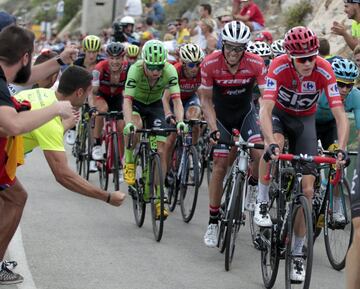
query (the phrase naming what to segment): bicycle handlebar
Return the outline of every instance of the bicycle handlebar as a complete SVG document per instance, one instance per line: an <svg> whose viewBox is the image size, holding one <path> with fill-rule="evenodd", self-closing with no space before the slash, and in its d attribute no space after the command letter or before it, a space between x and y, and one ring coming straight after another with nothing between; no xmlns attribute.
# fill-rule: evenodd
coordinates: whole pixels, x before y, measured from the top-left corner
<svg viewBox="0 0 360 289"><path fill-rule="evenodd" d="M123 117L123 112L121 111L111 111L107 112L97 112L96 115L99 116L105 116L106 118L110 118Z"/></svg>
<svg viewBox="0 0 360 289"><path fill-rule="evenodd" d="M191 126L200 124L201 126L206 125L207 125L207 122L202 120L197 119L193 119L187 120L187 119L182 121L185 121L183 122L190 125Z"/></svg>
<svg viewBox="0 0 360 289"><path fill-rule="evenodd" d="M248 148L260 149L264 149L264 144L254 143L249 142L235 141L229 141L231 142L225 141L218 141L218 144L223 144L229 146L243 147Z"/></svg>
<svg viewBox="0 0 360 289"><path fill-rule="evenodd" d="M159 128L153 127L155 128L147 129L136 129L135 133L144 133L156 135L159 135L163 133L177 132L177 129L175 128Z"/></svg>

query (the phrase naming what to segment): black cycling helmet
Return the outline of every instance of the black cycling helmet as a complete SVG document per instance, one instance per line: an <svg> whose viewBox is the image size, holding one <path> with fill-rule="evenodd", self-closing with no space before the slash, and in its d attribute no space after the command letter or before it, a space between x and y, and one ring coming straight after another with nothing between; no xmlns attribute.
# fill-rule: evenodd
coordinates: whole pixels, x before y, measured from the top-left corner
<svg viewBox="0 0 360 289"><path fill-rule="evenodd" d="M110 42L106 47L106 53L110 56L122 56L126 53L124 45L119 42Z"/></svg>

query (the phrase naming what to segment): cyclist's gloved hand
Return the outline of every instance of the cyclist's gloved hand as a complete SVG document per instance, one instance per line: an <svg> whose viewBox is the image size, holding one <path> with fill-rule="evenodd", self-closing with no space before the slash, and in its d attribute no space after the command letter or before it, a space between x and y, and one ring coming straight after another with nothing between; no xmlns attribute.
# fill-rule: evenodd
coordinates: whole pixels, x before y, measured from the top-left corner
<svg viewBox="0 0 360 289"><path fill-rule="evenodd" d="M211 132L209 136L210 137L210 141L214 142L215 143L220 140L220 131L218 130L214 130L216 131Z"/></svg>
<svg viewBox="0 0 360 289"><path fill-rule="evenodd" d="M166 116L165 119L167 124L176 124L176 117L172 114L170 114Z"/></svg>
<svg viewBox="0 0 360 289"><path fill-rule="evenodd" d="M89 114L90 116L97 112L97 111L96 107L90 107L89 110Z"/></svg>
<svg viewBox="0 0 360 289"><path fill-rule="evenodd" d="M177 129L180 134L180 132L187 133L188 133L189 130L187 125L182 121L181 121L177 123L176 126Z"/></svg>
<svg viewBox="0 0 360 289"><path fill-rule="evenodd" d="M127 135L135 131L136 129L135 125L132 123L130 122L126 124L124 128L123 133L125 135Z"/></svg>
<svg viewBox="0 0 360 289"><path fill-rule="evenodd" d="M346 167L350 165L350 160L349 156L346 151L339 149L335 151L335 153L338 159L339 159L345 162L344 166Z"/></svg>
<svg viewBox="0 0 360 289"><path fill-rule="evenodd" d="M264 154L263 159L267 162L268 162L272 159L271 156L274 155L275 157L276 153L276 150L279 150L279 148L278 144L270 144L266 150Z"/></svg>

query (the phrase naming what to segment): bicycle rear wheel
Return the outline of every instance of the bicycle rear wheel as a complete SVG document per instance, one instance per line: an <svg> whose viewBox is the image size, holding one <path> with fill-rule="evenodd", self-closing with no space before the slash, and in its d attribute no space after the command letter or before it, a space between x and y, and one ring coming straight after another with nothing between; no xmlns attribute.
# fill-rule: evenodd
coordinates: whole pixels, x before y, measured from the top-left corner
<svg viewBox="0 0 360 289"><path fill-rule="evenodd" d="M325 219L324 236L326 252L330 263L333 268L338 271L342 270L345 266L346 257L349 246L350 247L352 240L351 206L350 203L350 188L348 183L345 178L343 182L338 184L339 195L343 207L342 210L344 212L345 220L343 223L336 223L333 219L333 212L334 202L332 205L330 202L330 196L334 197L334 188L332 185L328 186L332 191L327 194L326 202Z"/></svg>
<svg viewBox="0 0 360 289"><path fill-rule="evenodd" d="M74 155L76 159L76 170L80 176L83 175L84 160L85 156L86 148L86 137L84 125L83 123L80 123L78 127L78 132L75 143L73 149Z"/></svg>
<svg viewBox="0 0 360 289"><path fill-rule="evenodd" d="M245 181L243 177L238 175L235 182L234 187L234 191L232 200L230 202L230 210L229 217L227 221L227 226L225 240L225 270L229 272L231 265L234 255L236 243L237 236L241 226L244 222L243 217L243 194Z"/></svg>
<svg viewBox="0 0 360 289"><path fill-rule="evenodd" d="M135 160L135 186L129 186L129 192L132 197L133 205L133 210L136 223L138 227L142 227L145 217L146 207L146 203L144 199L144 195L146 183L146 166L145 161L144 152L141 148L137 154L136 153Z"/></svg>
<svg viewBox="0 0 360 289"><path fill-rule="evenodd" d="M155 238L155 240L159 242L162 238L164 222L165 217L164 216L164 195L163 178L160 159L159 155L157 153L152 156L150 172L150 193L151 205L152 219L153 231ZM156 211L156 206L159 206L160 212L158 217Z"/></svg>
<svg viewBox="0 0 360 289"><path fill-rule="evenodd" d="M301 288L306 289L310 288L311 276L312 272L313 254L313 234L312 215L309 207L307 198L303 195L299 195L293 203L292 212L292 216L288 220L287 245L285 257L285 284L287 289L295 289ZM293 239L295 233L294 228L295 218L298 213L303 215L306 231L304 238L304 242L303 251L301 256L297 256L293 254L292 249ZM295 258L302 257L303 261L303 267L305 271L305 278L304 282L299 282L291 280L290 274L293 264Z"/></svg>
<svg viewBox="0 0 360 289"><path fill-rule="evenodd" d="M183 219L186 223L190 222L194 214L196 207L197 200L199 188L199 165L197 151L195 147L192 145L186 154L185 166L183 167L180 185L180 200L181 212Z"/></svg>

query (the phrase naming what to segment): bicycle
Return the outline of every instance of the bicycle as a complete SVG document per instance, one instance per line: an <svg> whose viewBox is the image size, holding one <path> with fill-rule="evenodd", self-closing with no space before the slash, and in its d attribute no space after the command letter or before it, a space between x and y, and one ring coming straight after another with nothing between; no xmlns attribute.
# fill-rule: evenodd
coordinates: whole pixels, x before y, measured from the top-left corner
<svg viewBox="0 0 360 289"><path fill-rule="evenodd" d="M92 138L91 129L91 116L94 112L90 107L88 103L84 103L81 109L81 113L80 120L77 126L77 134L75 142L72 148L72 153L76 160L76 169L79 175L81 175L87 180L89 180L89 166L91 159Z"/></svg>
<svg viewBox="0 0 360 289"><path fill-rule="evenodd" d="M133 142L132 138L135 133L141 134L140 142L136 150L135 159L135 184L130 186L129 187L129 193L133 201L133 209L136 225L141 228L145 220L146 204L151 203L152 224L155 240L159 242L162 237L165 218L163 214L164 209L164 205L167 201L164 195L164 186L163 173L161 167L160 157L157 151L157 140L156 136L171 132L175 132L177 129L164 129L155 127L150 129L138 129L130 135L128 147L131 147ZM160 214L158 218L156 215L156 205L160 202Z"/></svg>
<svg viewBox="0 0 360 289"><path fill-rule="evenodd" d="M199 120L185 120L184 122L189 125L189 133L178 135L173 152L171 162L171 166L169 170L169 176L172 181L168 189L168 193L169 207L170 211L174 211L178 201L178 194L180 190L180 205L182 217L185 223L190 222L195 212L199 188L200 186L200 169L198 152L195 145L192 142L192 129L194 125L203 125L207 122ZM191 187L193 190L189 191Z"/></svg>
<svg viewBox="0 0 360 289"><path fill-rule="evenodd" d="M203 131L199 139L198 146L199 146L200 168L200 178L199 185L200 187L203 182L204 177L206 169L206 171L207 181L208 186L210 181L212 171L213 163L213 145L210 143L209 138L209 130L207 126Z"/></svg>
<svg viewBox="0 0 360 289"><path fill-rule="evenodd" d="M303 176L299 169L301 164L309 162L335 164L337 159L329 157L300 155L284 154L280 154L277 162L272 161L272 164L277 163L276 167L270 165L269 175L265 177L269 179L272 174L270 186L270 201L269 210L273 225L271 228L260 228L261 248L261 265L263 282L266 288L272 288L276 280L280 259L285 259L285 288L293 288L297 285L303 285L303 289L308 289L310 285L312 269L313 251L313 232L312 213L309 206L307 198L302 193L301 182ZM305 240L301 256L293 255L292 250L293 233L295 218L298 212L303 213L306 230ZM293 263L298 257L302 257L305 262L305 279L303 283L297 283L290 280L290 271ZM341 175L341 170L337 170L335 179L331 181L334 185L339 182ZM295 168L290 165L290 161L295 161Z"/></svg>
<svg viewBox="0 0 360 289"><path fill-rule="evenodd" d="M122 153L120 149L120 145L122 142L122 135L118 132L117 125L117 120L123 118L123 113L118 111L112 111L108 112L102 113L97 113L98 116L105 116L105 125L104 130L102 135L102 139L105 144L105 150L102 161L97 161L97 165L99 174L100 187L105 190L108 190L109 176L112 173L114 186L115 191L118 191L120 186L119 178L120 176L120 171L122 168Z"/></svg>
<svg viewBox="0 0 360 289"><path fill-rule="evenodd" d="M324 235L325 247L328 259L331 265L334 269L339 271L344 269L348 248L350 247L352 239L352 233L350 197L350 188L349 183L344 175L336 186L331 183L336 173L333 165L323 164L318 167L318 175L315 184L315 192L313 200L314 242L324 227ZM341 207L336 209L342 211L344 216L344 222L336 222L333 217L335 204L334 199L337 192L339 200L340 198ZM334 152L322 151L323 155L334 156ZM348 155L357 155L357 152L348 152ZM327 171L327 176L325 175L324 171Z"/></svg>
<svg viewBox="0 0 360 289"><path fill-rule="evenodd" d="M221 253L225 252L225 270L229 272L235 251L237 235L240 229L241 225L245 225L244 204L247 189L248 175L248 169L250 157L249 148L258 149L264 149L264 145L254 143L246 142L239 140L241 141L223 142L218 143L237 147L236 157L231 168L224 181L223 200L220 210L220 220L218 244Z"/></svg>

